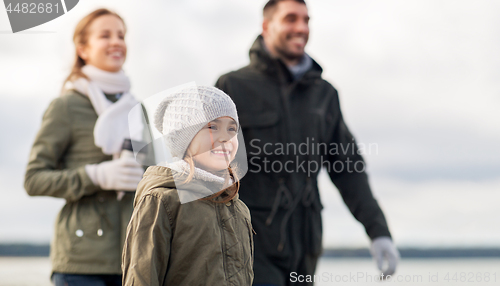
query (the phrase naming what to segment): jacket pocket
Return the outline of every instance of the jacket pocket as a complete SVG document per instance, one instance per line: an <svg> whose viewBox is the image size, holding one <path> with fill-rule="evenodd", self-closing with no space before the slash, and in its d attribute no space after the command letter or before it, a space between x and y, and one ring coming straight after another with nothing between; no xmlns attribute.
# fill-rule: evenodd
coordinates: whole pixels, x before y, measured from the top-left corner
<svg viewBox="0 0 500 286"><path fill-rule="evenodd" d="M239 121L242 129L255 128L263 128L270 127L276 124L279 120L279 115L277 112L270 110L266 111L260 112L243 112L239 114Z"/></svg>
<svg viewBox="0 0 500 286"><path fill-rule="evenodd" d="M61 214L61 218L64 222L58 224L58 239L61 244L62 252L69 263L94 263L98 261L108 261L109 257L116 253L115 248L119 248L110 241L115 241L116 234L110 231L109 221L100 214L98 210L97 194L93 196L86 196L78 201L68 204L64 208Z"/></svg>
<svg viewBox="0 0 500 286"><path fill-rule="evenodd" d="M276 192L277 188L273 174L269 173L270 162L280 161L283 159L279 149L283 141L282 135L283 131L279 113L274 110L269 110L257 112L251 112L247 111L240 113L239 117L245 144L247 159L247 167L245 177L240 190L241 199L251 208L262 208L271 209L273 203L268 198L271 194Z"/></svg>

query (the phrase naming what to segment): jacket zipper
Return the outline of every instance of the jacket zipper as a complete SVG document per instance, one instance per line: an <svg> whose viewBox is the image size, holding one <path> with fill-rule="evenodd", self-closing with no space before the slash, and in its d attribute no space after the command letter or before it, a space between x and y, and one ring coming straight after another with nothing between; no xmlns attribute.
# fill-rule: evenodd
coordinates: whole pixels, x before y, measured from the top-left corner
<svg viewBox="0 0 500 286"><path fill-rule="evenodd" d="M291 96L292 92L297 85L300 80L295 80L288 84L283 71L278 66L278 72L280 84L281 99L284 112L284 118L285 128L283 129L282 136L286 143L294 143L292 136L292 126L290 104ZM292 182L292 193L296 193L298 191L295 190L296 182ZM285 163L287 158L293 161L295 159L288 154L284 159ZM294 180L296 176L287 176ZM275 64L279 66L281 64L277 63Z"/></svg>
<svg viewBox="0 0 500 286"><path fill-rule="evenodd" d="M218 223L220 229L222 245L221 243L221 249L223 257L223 266L225 278L226 282L228 278L227 267L227 256L225 251L225 247L226 243L224 233L224 228L222 224L222 220L220 212L220 209L218 205L215 205Z"/></svg>

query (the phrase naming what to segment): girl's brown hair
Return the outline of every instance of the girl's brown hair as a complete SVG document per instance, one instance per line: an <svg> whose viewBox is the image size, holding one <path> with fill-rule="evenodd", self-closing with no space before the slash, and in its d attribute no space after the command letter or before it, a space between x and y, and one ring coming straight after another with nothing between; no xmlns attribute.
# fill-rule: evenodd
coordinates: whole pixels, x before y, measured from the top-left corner
<svg viewBox="0 0 500 286"><path fill-rule="evenodd" d="M229 166L228 169L229 175L224 175L225 179L224 186L228 184L230 179L233 179L234 183L226 188L210 196L200 199L201 200L207 200L216 203L225 203L231 201L237 194L239 190L240 184L238 177L236 173L237 167L233 166L233 168ZM195 170L195 165L191 155L187 155L184 159L188 164L190 168L189 173L187 177L183 182L185 184L189 183L193 179ZM225 170L222 171L225 173Z"/></svg>
<svg viewBox="0 0 500 286"><path fill-rule="evenodd" d="M93 11L82 19L77 25L75 29L73 37L73 41L75 46L75 60L70 73L63 83L63 90L66 83L77 79L81 77L86 78L88 77L82 73L81 69L85 65L85 61L79 56L77 50L78 46L87 44L88 36L88 29L92 22L99 17L106 15L112 15L116 17L122 21L126 30L125 22L117 13L104 8Z"/></svg>

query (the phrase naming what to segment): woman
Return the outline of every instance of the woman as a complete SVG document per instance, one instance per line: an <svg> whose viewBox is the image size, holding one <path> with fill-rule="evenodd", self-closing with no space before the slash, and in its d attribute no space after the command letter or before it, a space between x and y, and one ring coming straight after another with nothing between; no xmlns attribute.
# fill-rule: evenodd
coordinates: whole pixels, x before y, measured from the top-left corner
<svg viewBox="0 0 500 286"><path fill-rule="evenodd" d="M143 168L131 157L119 157L124 139L130 138L127 125L128 111L138 102L129 94L130 82L122 70L127 54L127 47L124 40L126 29L122 18L117 14L106 9L99 9L89 14L78 23L73 38L76 50L76 59L61 96L52 101L44 115L41 127L33 144L25 177L25 188L30 196L51 196L65 199L66 203L58 215L55 226L55 232L51 247L52 277L55 285L121 285L121 254L127 225L133 210L134 191L143 174Z"/></svg>

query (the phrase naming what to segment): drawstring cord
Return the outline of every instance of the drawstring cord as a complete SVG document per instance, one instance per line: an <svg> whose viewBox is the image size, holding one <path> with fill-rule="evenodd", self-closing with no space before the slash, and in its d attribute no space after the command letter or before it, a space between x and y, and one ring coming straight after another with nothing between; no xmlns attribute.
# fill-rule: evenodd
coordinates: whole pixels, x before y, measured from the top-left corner
<svg viewBox="0 0 500 286"><path fill-rule="evenodd" d="M286 213L281 224L280 235L280 241L278 245L277 250L281 252L283 250L286 239L286 229L288 221L291 216L293 212L296 208L302 197L298 196L297 196L293 203L293 206L289 209L288 209Z"/></svg>
<svg viewBox="0 0 500 286"><path fill-rule="evenodd" d="M309 207L311 206L313 202L315 197L315 193L313 191L313 187L310 176L306 178L307 181L306 186L304 192L303 199L302 203L304 207Z"/></svg>
<svg viewBox="0 0 500 286"><path fill-rule="evenodd" d="M310 177L307 177L307 181L305 189L303 194L298 196L293 200L293 197L289 189L286 187L284 178L280 178L279 182L280 184L279 188L276 195L273 205L272 210L266 221L266 225L269 226L272 222L279 208L281 202L282 192L285 196L286 200L284 207L287 211L284 216L280 226L280 241L276 249L280 252L283 250L286 239L286 231L288 222L292 214L300 202L306 207L311 206L314 200L314 195L312 183Z"/></svg>
<svg viewBox="0 0 500 286"><path fill-rule="evenodd" d="M279 208L281 202L282 192L285 196L285 208L289 208L292 201L292 196L285 184L285 179L280 177L279 182L279 187L273 204L272 209L270 214L266 220L266 226L269 226L272 222Z"/></svg>
<svg viewBox="0 0 500 286"><path fill-rule="evenodd" d="M100 236L104 235L103 234L103 218L110 229L114 229L113 228L112 224L107 215L103 209L99 204L95 203L94 202L94 207L97 213L99 213L100 218L99 221L99 229L101 232L97 234Z"/></svg>

